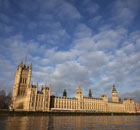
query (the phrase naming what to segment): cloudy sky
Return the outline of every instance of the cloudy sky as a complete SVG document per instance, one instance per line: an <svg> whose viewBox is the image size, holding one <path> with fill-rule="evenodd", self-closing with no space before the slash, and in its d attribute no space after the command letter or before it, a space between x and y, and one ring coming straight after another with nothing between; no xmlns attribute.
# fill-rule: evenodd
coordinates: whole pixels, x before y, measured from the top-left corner
<svg viewBox="0 0 140 130"><path fill-rule="evenodd" d="M27 55L27 62L29 65L32 61L33 66L32 75L32 81L35 85L39 81L39 85L46 84L51 86L52 95L53 94L61 96L64 89L68 91L68 96L75 96L75 91L78 86L78 82L81 81L81 84L84 91L84 95L87 96L90 87L94 96L99 98L101 94L105 93L111 96L112 85L115 83L120 97L129 97L136 98L137 101L140 101L140 26L140 0L62 0L0 0L0 90L6 90L7 93L13 89L14 79L17 65L22 59L24 62Z"/></svg>

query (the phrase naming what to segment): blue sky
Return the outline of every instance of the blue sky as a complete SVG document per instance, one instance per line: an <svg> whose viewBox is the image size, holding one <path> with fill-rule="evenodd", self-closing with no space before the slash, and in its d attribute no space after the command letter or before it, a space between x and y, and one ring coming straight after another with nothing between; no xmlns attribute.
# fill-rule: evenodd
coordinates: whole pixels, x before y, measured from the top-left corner
<svg viewBox="0 0 140 130"><path fill-rule="evenodd" d="M39 81L39 85L46 84L51 85L52 94L61 96L64 89L68 91L68 96L75 96L75 91L77 88L79 80L83 88L85 97L88 93L88 88L92 89L93 96L99 97L101 94L106 93L110 98L112 86L115 82L120 97L130 97L134 98L138 101L140 101L140 50L140 0L59 0L0 0L0 90L4 89L7 92L12 91L13 87L16 68L21 59L24 61L27 55L27 63L33 63L32 82L36 84Z"/></svg>

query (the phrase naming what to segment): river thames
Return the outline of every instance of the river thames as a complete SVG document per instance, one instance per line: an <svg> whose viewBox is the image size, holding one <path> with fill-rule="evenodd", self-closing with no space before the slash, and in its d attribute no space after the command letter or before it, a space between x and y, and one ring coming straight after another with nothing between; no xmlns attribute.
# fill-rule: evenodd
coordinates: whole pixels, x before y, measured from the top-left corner
<svg viewBox="0 0 140 130"><path fill-rule="evenodd" d="M140 116L0 116L0 130L140 130Z"/></svg>

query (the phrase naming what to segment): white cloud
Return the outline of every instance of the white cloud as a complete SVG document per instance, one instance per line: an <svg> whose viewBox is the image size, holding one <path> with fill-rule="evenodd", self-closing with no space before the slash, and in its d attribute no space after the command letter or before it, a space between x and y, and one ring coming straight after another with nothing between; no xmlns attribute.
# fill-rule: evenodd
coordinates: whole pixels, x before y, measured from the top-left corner
<svg viewBox="0 0 140 130"><path fill-rule="evenodd" d="M140 49L140 39L137 39L136 41L136 45L137 49Z"/></svg>
<svg viewBox="0 0 140 130"><path fill-rule="evenodd" d="M77 9L71 4L67 2L63 2L65 3L62 3L60 7L58 8L58 12L57 13L58 17L62 18L63 19L65 17L67 17L67 19L80 19L81 17L81 16Z"/></svg>
<svg viewBox="0 0 140 130"><path fill-rule="evenodd" d="M9 34L10 33L14 31L14 27L13 26L1 23L0 24L0 32L3 33Z"/></svg>
<svg viewBox="0 0 140 130"><path fill-rule="evenodd" d="M126 37L127 33L127 30L123 28L119 28L117 29L110 29L102 31L98 34L97 33L94 37L95 42L96 40L96 48L103 50L109 51L113 50L117 48L121 40L122 40Z"/></svg>
<svg viewBox="0 0 140 130"><path fill-rule="evenodd" d="M78 51L79 51L79 54L83 53L85 51L95 50L95 42L92 37L82 37L84 38L76 39L74 40L74 44L75 44L74 48Z"/></svg>
<svg viewBox="0 0 140 130"><path fill-rule="evenodd" d="M81 17L81 15L77 9L78 8L73 7L75 6L73 5L67 1L63 0L58 0L60 1L54 0L49 0L45 1L47 0L43 0L39 2L42 3L40 4L41 12L41 13L48 12L48 11L54 13L58 18L63 19L66 17L70 20L71 19L80 19Z"/></svg>
<svg viewBox="0 0 140 130"><path fill-rule="evenodd" d="M104 93L111 94L112 83L117 83L117 88L120 92L127 89L131 91L138 88L140 83L139 80L140 70L139 72L140 64L140 54L139 50L140 46L140 31L134 31L132 32L127 28L121 26L132 22L137 14L138 8L137 0L133 3L128 0L124 1L115 1L112 7L115 10L112 12L113 18L103 19L102 13L99 13L100 6L90 0L85 2L78 6L77 6L75 2L60 0L45 0L25 1L17 4L17 7L21 7L19 12L17 13L17 17L8 26L6 23L10 17L13 17L12 13L8 17L0 15L3 21L0 25L1 34L6 36L0 38L0 76L1 88L3 89L5 86L4 82L7 82L9 87L13 81L17 65L22 58L23 60L27 56L27 63L32 62L33 64L33 70L32 81L36 82L38 81L40 85L45 83L49 85L51 83L51 90L53 94L61 95L64 88L68 90L68 94L74 96L79 80L80 80L85 93L87 94L88 88L92 88L93 92L96 96ZM119 21L119 26L114 26L113 20ZM99 27L98 29L95 24L93 29L93 23L97 23ZM92 25L89 24L91 19ZM8 91L8 87L4 88ZM11 82L7 81L8 78ZM15 32L11 35L9 34Z"/></svg>
<svg viewBox="0 0 140 130"><path fill-rule="evenodd" d="M98 76L96 77L100 76L100 73L105 65L106 65L108 61L108 57L103 53L105 52L100 51L96 51L94 52L87 52L82 54L84 55L80 55L79 59L78 60L78 61L89 69L93 76L94 75L95 77Z"/></svg>
<svg viewBox="0 0 140 130"><path fill-rule="evenodd" d="M101 15L97 15L99 16L96 16L90 19L89 22L89 23L93 25L101 23L103 23L103 20Z"/></svg>
<svg viewBox="0 0 140 130"><path fill-rule="evenodd" d="M79 24L76 29L75 31L75 35L74 33L75 37L79 38L91 36L92 35L92 31L87 25L83 24Z"/></svg>
<svg viewBox="0 0 140 130"><path fill-rule="evenodd" d="M140 94L140 89L139 88L135 88L137 89L133 89L132 91L127 91L127 90L123 92L120 92L120 96L123 98L126 97L133 98L137 101L135 102L140 102L140 97L139 92Z"/></svg>
<svg viewBox="0 0 140 130"><path fill-rule="evenodd" d="M130 43L126 45L121 49L128 54L132 52L134 52L135 48L133 44L131 43Z"/></svg>
<svg viewBox="0 0 140 130"><path fill-rule="evenodd" d="M56 29L51 31L51 32L44 34L46 33L40 34L38 36L38 40L45 42L49 44L55 45L60 44L61 44L62 40L63 42L68 39L70 38L68 37L70 37L66 31L67 30L65 30L61 28L56 28Z"/></svg>
<svg viewBox="0 0 140 130"><path fill-rule="evenodd" d="M129 83L129 87L130 89L134 87L137 88L139 84L138 77L140 73L138 69L140 66L140 52L135 53L135 45L128 41L138 41L136 40L131 40L132 33L127 36L128 38L125 42L121 48L116 48L114 53L110 53L106 52L106 47L101 50L95 46L101 38L106 39L106 38L115 43L113 44L118 44L117 42L124 36L120 35L124 33L121 29L118 30L108 30L99 32L99 34L87 36L88 31L80 37L75 37L75 44L68 50L63 51L59 51L55 48L48 49L46 45L41 45L38 43L31 40L25 43L23 35L18 35L10 38L4 41L5 45L3 43L1 46L1 53L3 50L6 56L10 55L12 61L16 61L17 64L23 56L24 59L24 55L28 55L30 60L33 62L33 70L32 81L37 82L37 81L41 83L52 84L51 88L54 94L60 95L64 88L66 88L69 94L73 95L77 87L78 81L81 81L85 93L87 93L89 87L96 91L95 95L103 93L110 93L112 85L115 81L118 87L118 90L128 87L122 85ZM9 69L11 73L8 77L13 77L14 73L15 63L13 67ZM11 66L11 62L7 62L6 70L8 66ZM5 56L1 62L8 61ZM4 76L4 73L1 74ZM89 28L89 32L91 31ZM106 41L102 41L103 43ZM8 52L4 51L7 50Z"/></svg>
<svg viewBox="0 0 140 130"><path fill-rule="evenodd" d="M113 7L115 8L112 8L113 16L113 18L115 21L119 21L118 20L122 23L120 24L128 24L132 22L136 16L138 12L139 6L140 8L139 4L139 0L134 0L133 2L130 0L121 1L123 0L117 0L116 2L115 0Z"/></svg>
<svg viewBox="0 0 140 130"><path fill-rule="evenodd" d="M99 9L99 5L91 0L87 0L82 2L82 8L85 10L82 10L89 14L92 15L96 13Z"/></svg>
<svg viewBox="0 0 140 130"><path fill-rule="evenodd" d="M96 12L97 12L97 11L99 8L98 4L95 3L91 3L93 4L89 4L91 5L86 8L86 9L88 13L93 14Z"/></svg>

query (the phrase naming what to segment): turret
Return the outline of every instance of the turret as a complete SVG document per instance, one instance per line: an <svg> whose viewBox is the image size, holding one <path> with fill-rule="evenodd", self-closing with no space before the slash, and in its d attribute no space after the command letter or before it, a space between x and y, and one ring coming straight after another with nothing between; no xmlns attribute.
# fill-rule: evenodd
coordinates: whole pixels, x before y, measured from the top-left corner
<svg viewBox="0 0 140 130"><path fill-rule="evenodd" d="M23 62L22 59L18 66L19 67L23 67Z"/></svg>
<svg viewBox="0 0 140 130"><path fill-rule="evenodd" d="M101 97L104 102L108 102L108 98L106 94L103 94Z"/></svg>
<svg viewBox="0 0 140 130"><path fill-rule="evenodd" d="M89 91L88 97L91 98L92 98L92 93L90 88Z"/></svg>
<svg viewBox="0 0 140 130"><path fill-rule="evenodd" d="M50 92L50 88L48 86L44 85L42 85L42 89L41 92L46 95L48 92L49 90Z"/></svg>
<svg viewBox="0 0 140 130"><path fill-rule="evenodd" d="M32 69L32 62L29 66L30 69Z"/></svg>
<svg viewBox="0 0 140 130"><path fill-rule="evenodd" d="M76 91L76 98L79 99L83 99L83 90L81 88L81 84L79 80L78 89Z"/></svg>
<svg viewBox="0 0 140 130"><path fill-rule="evenodd" d="M37 85L37 90L38 88L38 81L36 87Z"/></svg>
<svg viewBox="0 0 140 130"><path fill-rule="evenodd" d="M118 95L118 91L117 93L116 87L117 86L113 85L112 90L112 102L119 102Z"/></svg>
<svg viewBox="0 0 140 130"><path fill-rule="evenodd" d="M31 79L32 69L32 62L29 66L28 72L29 70L28 74L27 85L28 89L29 88Z"/></svg>
<svg viewBox="0 0 140 130"><path fill-rule="evenodd" d="M22 70L23 64L22 60L21 60L17 67L15 79L14 84L13 94L12 98L14 98L11 100L15 100L15 99L18 94L19 86L20 82L20 78Z"/></svg>
<svg viewBox="0 0 140 130"><path fill-rule="evenodd" d="M64 90L63 95L63 97L67 97L67 93L65 88Z"/></svg>

